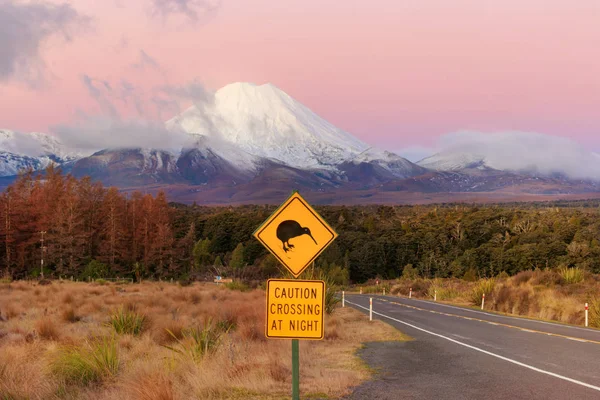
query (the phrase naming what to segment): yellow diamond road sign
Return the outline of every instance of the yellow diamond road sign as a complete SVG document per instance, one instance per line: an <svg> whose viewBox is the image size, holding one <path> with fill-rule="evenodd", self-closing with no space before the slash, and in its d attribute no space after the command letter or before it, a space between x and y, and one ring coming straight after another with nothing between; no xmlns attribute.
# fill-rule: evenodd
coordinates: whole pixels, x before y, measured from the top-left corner
<svg viewBox="0 0 600 400"><path fill-rule="evenodd" d="M296 192L286 201L254 232L254 236L297 278L337 236L334 231L300 195Z"/></svg>
<svg viewBox="0 0 600 400"><path fill-rule="evenodd" d="M267 303L266 336L270 338L299 339L312 339L316 340L323 339L324 333L324 303L325 285L324 281L310 281L290 279L268 279L267 284Z"/></svg>

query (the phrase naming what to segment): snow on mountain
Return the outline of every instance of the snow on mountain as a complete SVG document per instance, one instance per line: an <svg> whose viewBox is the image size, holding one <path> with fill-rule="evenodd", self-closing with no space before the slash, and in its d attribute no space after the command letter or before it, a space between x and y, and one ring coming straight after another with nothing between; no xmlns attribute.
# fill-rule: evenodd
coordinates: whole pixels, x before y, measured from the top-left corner
<svg viewBox="0 0 600 400"><path fill-rule="evenodd" d="M15 175L21 170L31 168L35 170L42 169L54 162L59 164L75 160L82 155L75 150L66 148L55 137L42 133L22 133L4 129L0 129L0 176L8 176Z"/></svg>
<svg viewBox="0 0 600 400"><path fill-rule="evenodd" d="M468 169L484 169L489 168L486 164L485 156L480 154L474 154L459 152L441 152L433 155L417 162L417 164L425 168L440 171L458 171Z"/></svg>
<svg viewBox="0 0 600 400"><path fill-rule="evenodd" d="M240 170L255 170L261 162L261 158L242 149L231 142L222 140L219 136L212 137L208 137L200 134L190 133L191 142L192 144L190 147L206 152L207 151L227 161Z"/></svg>
<svg viewBox="0 0 600 400"><path fill-rule="evenodd" d="M202 108L194 106L166 122L169 129L180 128L187 132L205 135L210 138L230 143L248 153L258 157L276 159L290 166L300 168L332 168L369 148L366 144L344 131L331 124L272 84L257 85L249 83L235 83L225 86L216 92L213 103Z"/></svg>
<svg viewBox="0 0 600 400"><path fill-rule="evenodd" d="M352 158L350 161L355 164L366 163L373 164L389 172L396 178L404 178L420 174L426 172L425 168L421 167L394 153L387 151L371 147Z"/></svg>
<svg viewBox="0 0 600 400"><path fill-rule="evenodd" d="M502 132L485 134L477 132L460 132L453 134L447 135L441 139L441 151L416 163L420 166L439 171L478 171L491 169L544 176L563 176L573 179L600 179L600 155L591 151L584 146L568 138L528 132Z"/></svg>

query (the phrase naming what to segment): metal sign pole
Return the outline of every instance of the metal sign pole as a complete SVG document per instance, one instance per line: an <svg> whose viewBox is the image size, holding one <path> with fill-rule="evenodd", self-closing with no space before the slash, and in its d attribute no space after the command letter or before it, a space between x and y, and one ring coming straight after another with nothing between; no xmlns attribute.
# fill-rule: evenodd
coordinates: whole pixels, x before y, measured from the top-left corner
<svg viewBox="0 0 600 400"><path fill-rule="evenodd" d="M299 339L292 339L292 400L300 400L299 379Z"/></svg>

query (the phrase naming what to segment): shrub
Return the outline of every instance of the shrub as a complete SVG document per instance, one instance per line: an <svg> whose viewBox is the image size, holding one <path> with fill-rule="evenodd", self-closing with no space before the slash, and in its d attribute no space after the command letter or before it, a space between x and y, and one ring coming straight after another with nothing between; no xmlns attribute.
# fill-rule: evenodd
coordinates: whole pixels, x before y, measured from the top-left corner
<svg viewBox="0 0 600 400"><path fill-rule="evenodd" d="M549 286L561 283L563 279L560 274L555 271L551 270L543 270L545 271L535 270L531 282L532 285L540 285Z"/></svg>
<svg viewBox="0 0 600 400"><path fill-rule="evenodd" d="M529 270L525 271L522 271L517 274L513 277L513 282L517 285L523 284L528 282L533 276L533 271Z"/></svg>
<svg viewBox="0 0 600 400"><path fill-rule="evenodd" d="M147 326L148 321L146 316L132 310L128 310L121 307L114 312L111 316L108 325L112 326L117 334L125 334L138 335L142 333Z"/></svg>
<svg viewBox="0 0 600 400"><path fill-rule="evenodd" d="M61 349L57 358L51 362L50 366L53 374L64 381L69 384L88 385L102 381L115 376L119 372L120 361L116 343L114 339L106 338L95 343L87 343L85 347L80 348L71 346Z"/></svg>
<svg viewBox="0 0 600 400"><path fill-rule="evenodd" d="M80 278L87 281L89 279L95 279L108 276L108 267L104 264L96 260L91 260L87 265L81 275Z"/></svg>
<svg viewBox="0 0 600 400"><path fill-rule="evenodd" d="M407 279L413 280L418 278L418 270L411 264L407 264L404 268L402 274L402 278Z"/></svg>
<svg viewBox="0 0 600 400"><path fill-rule="evenodd" d="M497 279L500 279L505 280L510 278L509 274L505 271L501 271L497 276Z"/></svg>
<svg viewBox="0 0 600 400"><path fill-rule="evenodd" d="M567 284L573 284L581 282L584 280L584 271L579 268L573 268L563 267L559 269L559 273L563 280Z"/></svg>
<svg viewBox="0 0 600 400"><path fill-rule="evenodd" d="M472 304L476 305L480 305L482 300L482 296L484 293L488 296L493 293L495 286L495 279L481 279L473 289L471 293L470 300Z"/></svg>
<svg viewBox="0 0 600 400"><path fill-rule="evenodd" d="M349 270L338 265L332 265L327 272L327 276L329 277L332 284L340 286L347 286L349 282Z"/></svg>

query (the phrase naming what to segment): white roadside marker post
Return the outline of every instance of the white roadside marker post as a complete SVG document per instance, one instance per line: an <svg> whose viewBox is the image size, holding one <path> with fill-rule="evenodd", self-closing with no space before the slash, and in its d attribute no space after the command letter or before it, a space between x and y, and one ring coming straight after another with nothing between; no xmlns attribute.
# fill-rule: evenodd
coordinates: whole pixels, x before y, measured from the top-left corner
<svg viewBox="0 0 600 400"><path fill-rule="evenodd" d="M372 302L372 298L370 298L369 314L370 321L372 321L372 310L373 312L372 307L373 309Z"/></svg>
<svg viewBox="0 0 600 400"><path fill-rule="evenodd" d="M437 290L435 290L434 293L434 301L437 301Z"/></svg>
<svg viewBox="0 0 600 400"><path fill-rule="evenodd" d="M412 288L410 288L409 293L409 299L411 299L412 295Z"/></svg>
<svg viewBox="0 0 600 400"><path fill-rule="evenodd" d="M361 286L359 294L362 294L362 288Z"/></svg>
<svg viewBox="0 0 600 400"><path fill-rule="evenodd" d="M385 297L385 288L383 288L383 294Z"/></svg>
<svg viewBox="0 0 600 400"><path fill-rule="evenodd" d="M481 310L484 310L485 294L484 292L482 296Z"/></svg>
<svg viewBox="0 0 600 400"><path fill-rule="evenodd" d="M345 307L345 293L346 292L342 291L342 307Z"/></svg>
<svg viewBox="0 0 600 400"><path fill-rule="evenodd" d="M588 303L585 303L585 327L588 327Z"/></svg>

